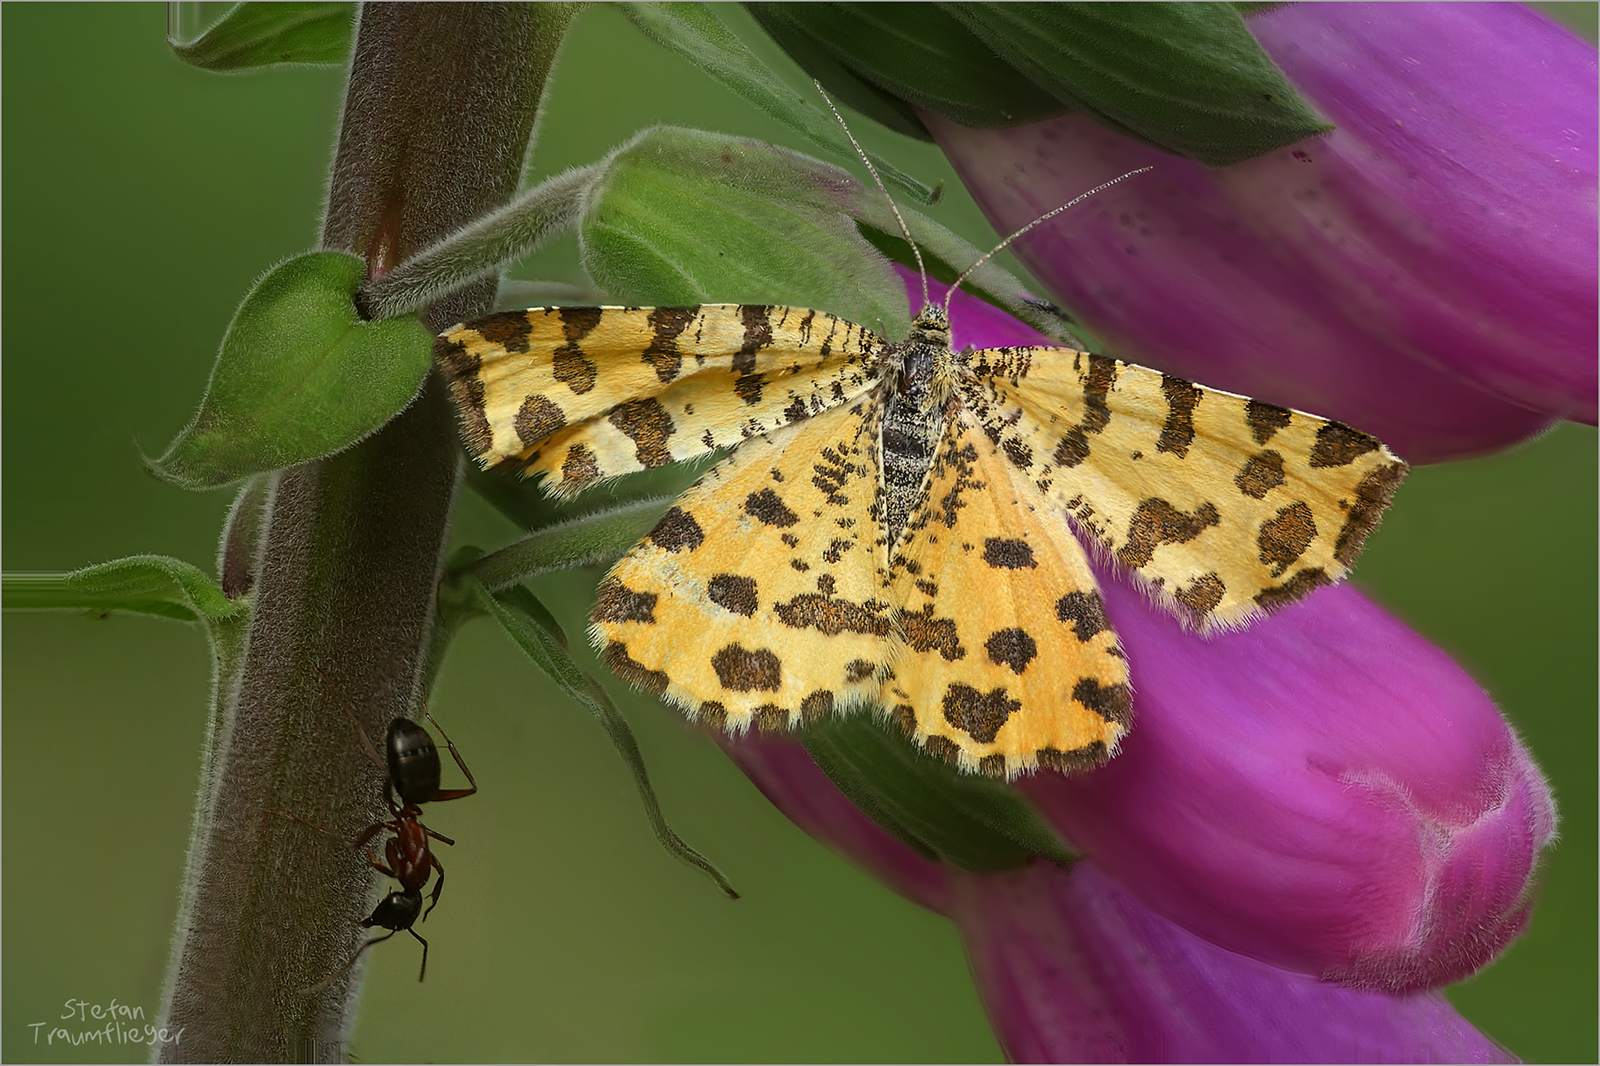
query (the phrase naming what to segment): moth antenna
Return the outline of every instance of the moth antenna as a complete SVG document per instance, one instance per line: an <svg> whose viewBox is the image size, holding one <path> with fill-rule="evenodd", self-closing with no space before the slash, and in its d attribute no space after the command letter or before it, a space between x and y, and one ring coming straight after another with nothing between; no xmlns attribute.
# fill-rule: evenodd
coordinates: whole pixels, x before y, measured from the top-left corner
<svg viewBox="0 0 1600 1066"><path fill-rule="evenodd" d="M922 292L922 304L925 308L929 302L927 274L920 251L896 205L870 160L853 135L846 122L818 80L814 79L813 83L842 128L876 185L883 194L917 261Z"/></svg>
<svg viewBox="0 0 1600 1066"><path fill-rule="evenodd" d="M1094 195L1129 178L1153 170L1153 166L1146 166L1125 173L1093 188L1040 216L1008 236L992 249L981 256L958 277L950 287L945 298L944 306L947 316L951 298L965 280L980 266L1021 236L1048 220Z"/></svg>

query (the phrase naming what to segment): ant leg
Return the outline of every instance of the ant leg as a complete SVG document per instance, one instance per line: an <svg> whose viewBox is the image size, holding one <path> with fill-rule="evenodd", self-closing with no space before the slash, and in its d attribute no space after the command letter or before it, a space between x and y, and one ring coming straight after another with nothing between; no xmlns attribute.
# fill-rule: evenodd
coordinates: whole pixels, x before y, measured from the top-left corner
<svg viewBox="0 0 1600 1066"><path fill-rule="evenodd" d="M300 990L302 995L314 995L326 989L352 968L365 952L374 945L382 942L394 936L399 930L395 930L384 936L374 938L365 942L350 958L325 979L317 984Z"/></svg>
<svg viewBox="0 0 1600 1066"><path fill-rule="evenodd" d="M441 895L445 879L445 870L439 859L430 852L428 858L430 863L437 874L437 879L435 887L430 895L430 902L423 914L421 920L425 921L428 915L437 904Z"/></svg>
<svg viewBox="0 0 1600 1066"><path fill-rule="evenodd" d="M296 822L333 839L343 842L343 838L330 830L318 825L298 816L268 808L268 813L284 819Z"/></svg>
<svg viewBox="0 0 1600 1066"><path fill-rule="evenodd" d="M453 846L455 842L453 839L438 833L418 823L418 827L428 836L442 843Z"/></svg>
<svg viewBox="0 0 1600 1066"><path fill-rule="evenodd" d="M472 787L465 789L440 790L433 798L432 802L452 800L472 795L478 790L475 779L456 747L442 728L432 716L430 712L424 711L425 717L440 732L454 760L467 778Z"/></svg>
<svg viewBox="0 0 1600 1066"><path fill-rule="evenodd" d="M366 828L351 844L358 851L380 832L386 829L399 833L397 822L378 822Z"/></svg>
<svg viewBox="0 0 1600 1066"><path fill-rule="evenodd" d="M354 710L351 702L346 694L339 688L330 675L319 667L315 667L325 685L337 697L340 704L350 718L364 746L373 762L387 773L387 763L372 743Z"/></svg>
<svg viewBox="0 0 1600 1066"><path fill-rule="evenodd" d="M426 966L428 950L428 942L413 930L409 927L406 931L422 944L423 948L423 954L421 966L419 973L419 983L423 981L425 977Z"/></svg>

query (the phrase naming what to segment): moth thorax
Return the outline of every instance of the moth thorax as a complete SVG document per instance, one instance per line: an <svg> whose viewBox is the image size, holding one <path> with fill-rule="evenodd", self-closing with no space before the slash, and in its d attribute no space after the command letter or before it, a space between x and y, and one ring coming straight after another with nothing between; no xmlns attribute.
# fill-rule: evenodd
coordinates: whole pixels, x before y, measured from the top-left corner
<svg viewBox="0 0 1600 1066"><path fill-rule="evenodd" d="M910 516L922 501L925 481L943 434L948 386L949 349L918 342L914 337L900 348L900 371L888 379L892 386L886 395L880 433L884 507L883 520L891 549L896 545Z"/></svg>

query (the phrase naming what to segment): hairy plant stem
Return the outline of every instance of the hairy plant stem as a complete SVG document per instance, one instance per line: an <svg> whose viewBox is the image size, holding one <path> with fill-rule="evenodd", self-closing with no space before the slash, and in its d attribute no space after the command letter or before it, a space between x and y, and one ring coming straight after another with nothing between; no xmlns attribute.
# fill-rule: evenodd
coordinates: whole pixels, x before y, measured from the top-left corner
<svg viewBox="0 0 1600 1066"><path fill-rule="evenodd" d="M305 991L339 971L368 935L357 924L368 912L378 876L351 848L275 813L293 814L347 841L382 814L382 775L360 747L351 714L376 741L393 718L414 712L421 690L459 465L454 417L440 382L432 375L411 407L372 438L337 456L273 474L261 514L237 507L224 536L224 572L253 590L254 611L240 664L220 674L161 1022L182 1039L156 1047L157 1058L172 1061L342 1061L359 977L353 969L315 993ZM565 4L367 4L361 10L323 227L323 247L365 254L372 277L509 198L517 186L546 78L575 8ZM490 309L495 287L490 278L433 306L424 318L435 330ZM258 520L259 537L234 527Z"/></svg>

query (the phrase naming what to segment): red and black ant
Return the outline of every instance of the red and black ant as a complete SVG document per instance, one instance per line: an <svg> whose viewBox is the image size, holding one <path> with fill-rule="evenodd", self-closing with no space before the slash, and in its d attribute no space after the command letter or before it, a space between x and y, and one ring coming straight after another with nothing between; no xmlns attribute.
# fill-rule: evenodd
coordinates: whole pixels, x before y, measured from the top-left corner
<svg viewBox="0 0 1600 1066"><path fill-rule="evenodd" d="M369 847L364 854L370 866L399 882L402 890L388 893L361 926L391 930L366 942L345 964L314 989L322 989L355 964L366 950L405 930L424 947L418 982L425 978L428 942L412 928L436 906L444 885L444 866L430 848L429 838L451 846L455 841L422 825L420 803L452 801L474 794L478 789L475 779L448 735L425 710L425 718L439 729L453 758L472 786L464 789L441 789L441 759L431 736L422 725L403 717L392 720L387 731L384 757L379 755L352 710L351 716L363 745L375 763L386 770L385 797L391 817L368 826L351 844L360 851L378 834L387 829L395 835L386 841L383 861ZM296 816L274 812L339 840L338 835ZM434 872L438 874L425 911L421 894ZM332 680L319 669L325 681L332 687Z"/></svg>

